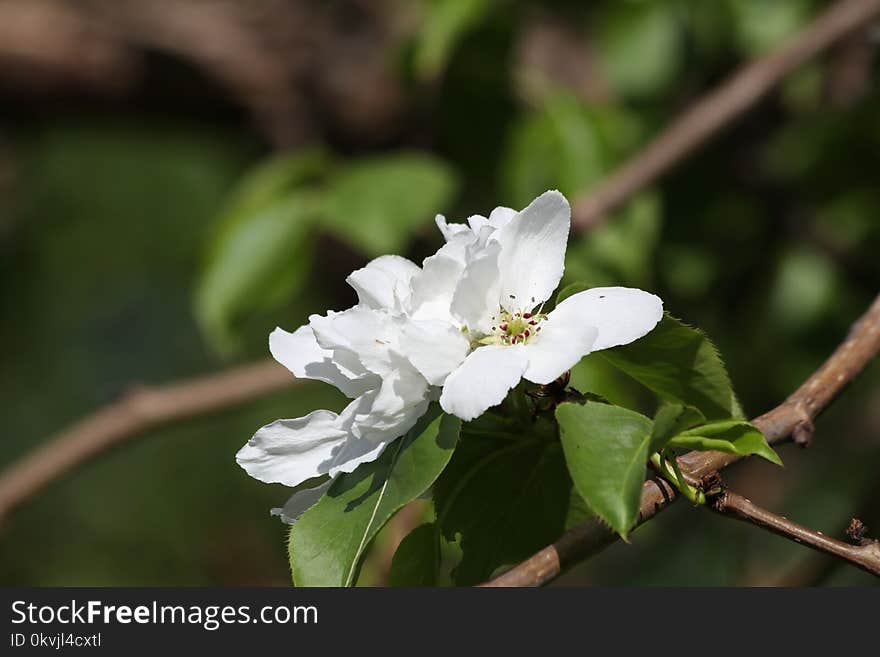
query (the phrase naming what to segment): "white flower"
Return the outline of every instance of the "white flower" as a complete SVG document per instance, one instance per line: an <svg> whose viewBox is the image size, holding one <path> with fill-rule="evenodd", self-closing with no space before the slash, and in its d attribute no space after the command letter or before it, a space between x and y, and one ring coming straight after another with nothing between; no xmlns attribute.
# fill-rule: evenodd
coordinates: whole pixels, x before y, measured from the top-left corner
<svg viewBox="0 0 880 657"><path fill-rule="evenodd" d="M468 422L499 403L522 378L540 384L550 383L592 351L628 343L651 331L662 316L661 299L641 290L618 287L595 288L570 296L547 314L542 308L561 280L570 225L570 206L558 191L543 194L521 212L498 207L487 217L471 216L466 224L449 224L439 215L436 222L447 242L420 267L399 256L381 256L346 279L358 294L358 304L345 311L311 316L308 324L291 333L278 328L270 336L270 352L296 376L328 382L353 399L340 414L320 409L302 418L279 420L260 429L238 453L237 462L256 479L296 486L311 478L353 471L359 464L376 459L387 445L410 429L438 395L442 409ZM320 488L298 492L278 514L290 522L315 501L327 483Z"/></svg>
<svg viewBox="0 0 880 657"><path fill-rule="evenodd" d="M426 260L424 270L413 278L414 306L412 318L417 319L423 306L436 318L435 308L448 303L446 320L458 329L458 338L442 340L446 334L434 333L422 342L429 347L410 360L433 384L443 386L440 403L444 410L468 422L499 403L522 378L542 385L552 382L590 352L632 342L652 330L662 316L662 301L656 296L640 290L620 287L593 288L566 298L549 314L542 310L561 280L570 225L570 207L559 191L546 192L520 212L498 207L488 218L471 217L466 225L447 224L441 216L437 223L448 242L433 258L444 258L456 262L456 266L446 263L430 286L445 303L417 298L419 280L427 274L432 258ZM435 356L459 347L463 335L469 345L467 357L458 366L446 367L436 362ZM412 322L404 339L407 346L416 347L411 341Z"/></svg>
<svg viewBox="0 0 880 657"><path fill-rule="evenodd" d="M237 454L236 460L250 475L264 482L296 486L310 478L353 471L359 464L376 459L386 445L409 430L426 410L432 393L427 381L401 353L400 345L405 319L400 310L407 306L412 275L421 270L414 263L396 256L382 256L346 279L358 293L359 303L348 310L310 316L310 323L290 333L278 328L270 336L269 345L272 355L297 377L315 379L332 384L353 400L339 414L325 410L314 411L305 417L279 420L261 428Z"/></svg>

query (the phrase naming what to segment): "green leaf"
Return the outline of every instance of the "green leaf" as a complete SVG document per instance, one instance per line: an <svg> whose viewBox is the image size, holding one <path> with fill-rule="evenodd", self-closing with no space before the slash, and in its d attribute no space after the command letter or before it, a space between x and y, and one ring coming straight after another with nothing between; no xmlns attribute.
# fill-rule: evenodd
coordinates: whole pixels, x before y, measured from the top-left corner
<svg viewBox="0 0 880 657"><path fill-rule="evenodd" d="M547 100L543 109L520 120L512 130L500 173L502 191L505 199L515 207L523 207L545 190L555 187L567 195L575 195L600 178L605 168L605 150L595 119L580 100L569 95L558 95Z"/></svg>
<svg viewBox="0 0 880 657"><path fill-rule="evenodd" d="M727 372L715 347L703 333L665 314L658 326L644 337L630 344L597 352L615 366L657 394L661 399L678 402L695 407L708 419L742 418L743 414L735 395Z"/></svg>
<svg viewBox="0 0 880 657"><path fill-rule="evenodd" d="M430 587L437 586L437 568L439 552L437 529L434 523L425 523L412 530L400 543L393 557L388 577L388 584L393 587Z"/></svg>
<svg viewBox="0 0 880 657"><path fill-rule="evenodd" d="M773 324L788 332L806 329L814 325L833 308L833 304L840 296L841 283L838 279L838 270L832 260L823 251L800 246L786 248L782 255L774 281L768 295L768 314Z"/></svg>
<svg viewBox="0 0 880 657"><path fill-rule="evenodd" d="M650 419L630 410L611 405L589 402L585 404L563 403L557 407L556 414L560 430L560 436L569 472L579 493L590 508L624 538L637 522L641 489L644 480L651 439L652 423Z"/></svg>
<svg viewBox="0 0 880 657"><path fill-rule="evenodd" d="M600 23L597 32L600 62L604 73L610 81L613 88L622 94L641 97L657 93L673 82L681 63L681 29L674 11L669 7L657 2L613 3Z"/></svg>
<svg viewBox="0 0 880 657"><path fill-rule="evenodd" d="M788 0L784 3L773 0L725 0L732 13L733 22L727 27L735 34L739 47L749 55L755 55L779 43L795 32L809 21L812 8L811 0Z"/></svg>
<svg viewBox="0 0 880 657"><path fill-rule="evenodd" d="M326 174L331 164L330 157L321 149L307 149L272 158L251 169L238 183L226 201L220 220L221 224L252 215L284 199L287 194L308 184L317 181Z"/></svg>
<svg viewBox="0 0 880 657"><path fill-rule="evenodd" d="M347 165L329 180L326 189L325 222L328 229L356 249L370 256L399 252L405 249L413 235L433 218L436 212L449 204L457 188L457 181L451 169L437 159L419 153L406 153L390 156L365 158Z"/></svg>
<svg viewBox="0 0 880 657"><path fill-rule="evenodd" d="M311 241L312 229L318 216L319 204L314 194L304 191L287 193L283 198L261 205L252 198L243 201L237 206L246 212L233 211L225 216L215 237L211 240L206 264L196 290L196 314L203 332L220 352L229 352L235 345L234 321L251 310L273 308L294 293L302 285L309 270L312 256Z"/></svg>
<svg viewBox="0 0 880 657"><path fill-rule="evenodd" d="M341 475L317 504L307 511L291 528L289 548L290 563L294 582L297 586L349 586L354 584L362 558L370 542L389 518L399 509L425 492L443 470L453 453L461 425L457 418L442 413L437 405L432 405L429 410L405 436L387 447L378 460L360 465L353 473Z"/></svg>
<svg viewBox="0 0 880 657"><path fill-rule="evenodd" d="M426 14L423 19L422 29L415 42L414 65L416 76L423 80L435 78L444 68L457 42L469 31L478 25L486 17L496 0L434 0L428 5Z"/></svg>
<svg viewBox="0 0 880 657"><path fill-rule="evenodd" d="M461 442L451 462L434 486L434 497L438 527L443 538L459 544L462 556L450 575L455 585L472 585L486 580L503 567L520 561L560 537L568 523L584 517L576 508L571 510L572 486L558 442L527 436L513 441L470 435L463 430Z"/></svg>
<svg viewBox="0 0 880 657"><path fill-rule="evenodd" d="M649 451L649 455L654 453L665 447L671 438L677 434L696 425L705 422L705 418L698 410L693 407L677 403L666 403L661 406L655 415Z"/></svg>
<svg viewBox="0 0 880 657"><path fill-rule="evenodd" d="M651 283L656 251L659 240L662 214L659 198L656 194L642 193L617 212L611 221L604 222L586 235L571 238L566 260L566 279L588 282L594 286L619 284L623 281L635 285L647 285Z"/></svg>
<svg viewBox="0 0 880 657"><path fill-rule="evenodd" d="M669 446L702 451L714 450L743 456L757 455L771 462L781 466L783 462L767 442L763 434L755 427L747 422L739 420L729 420L698 426L680 433L667 442Z"/></svg>

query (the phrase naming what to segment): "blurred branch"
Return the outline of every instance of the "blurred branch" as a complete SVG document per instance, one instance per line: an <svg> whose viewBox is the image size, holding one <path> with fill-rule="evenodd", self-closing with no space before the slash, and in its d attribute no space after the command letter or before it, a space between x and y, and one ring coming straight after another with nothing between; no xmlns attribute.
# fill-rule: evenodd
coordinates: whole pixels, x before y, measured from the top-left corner
<svg viewBox="0 0 880 657"><path fill-rule="evenodd" d="M93 20L120 34L130 43L174 54L193 63L227 88L232 95L249 110L264 134L268 136L275 147L286 148L302 143L310 131L302 101L293 84L297 68L302 67L302 52L286 49L282 56L266 44L248 24L246 10L236 3L196 2L181 2L174 0L153 0L148 3L128 0L121 2L117 1L96 3L87 15ZM296 4L275 3L270 6L278 23L298 20Z"/></svg>
<svg viewBox="0 0 880 657"><path fill-rule="evenodd" d="M875 50L877 45L868 28L854 33L840 43L830 61L828 75L826 76L824 93L830 105L837 108L846 108L850 107L865 97L871 89Z"/></svg>
<svg viewBox="0 0 880 657"><path fill-rule="evenodd" d="M806 28L774 50L746 65L713 92L696 102L641 151L594 188L582 194L573 204L573 227L584 230L598 223L642 189L662 176L720 131L747 111L787 76L812 58L860 28L865 26L880 15L880 0L840 0L818 17Z"/></svg>
<svg viewBox="0 0 880 657"><path fill-rule="evenodd" d="M813 421L851 380L855 378L880 351L880 296L878 296L863 316L852 326L846 339L816 371L783 403L752 421L762 432L771 444L778 444L790 437L800 444L807 444L813 432ZM483 586L537 586L549 582L567 568L599 552L616 541L618 537L597 521L591 521L569 530L558 541L488 582ZM696 480L710 476L743 457L719 452L690 452L677 459L684 474ZM642 491L638 524L645 523L676 500L676 492L664 479L645 481Z"/></svg>
<svg viewBox="0 0 880 657"><path fill-rule="evenodd" d="M263 0L258 3L215 0L0 0L0 83L28 92L53 93L81 87L100 94L140 91L138 85L148 84L156 63L143 55L157 52L185 63L249 113L260 132L275 149L295 148L316 139L328 124L365 142L382 141L401 130L399 118L407 106L403 88L388 60L409 32L395 24L388 4L354 0L338 3L316 3L305 0Z"/></svg>
<svg viewBox="0 0 880 657"><path fill-rule="evenodd" d="M766 530L822 553L836 557L875 575L880 576L880 542L865 537L860 520L853 519L851 527L859 528L850 532L850 537L856 544L852 545L829 537L773 513L753 503L749 500L731 491L724 491L710 502L709 508L718 514L745 522Z"/></svg>
<svg viewBox="0 0 880 657"><path fill-rule="evenodd" d="M41 88L49 84L82 85L102 90L117 91L129 86L137 71L138 58L134 52L107 30L86 19L73 7L55 3L39 2L7 2L0 2L0 70L19 84L30 89Z"/></svg>
<svg viewBox="0 0 880 657"><path fill-rule="evenodd" d="M19 505L54 481L108 448L158 426L230 407L287 387L297 382L287 370L271 360L267 360L234 368L221 372L157 387L144 387L133 390L117 401L85 417L45 442L0 474L0 522Z"/></svg>

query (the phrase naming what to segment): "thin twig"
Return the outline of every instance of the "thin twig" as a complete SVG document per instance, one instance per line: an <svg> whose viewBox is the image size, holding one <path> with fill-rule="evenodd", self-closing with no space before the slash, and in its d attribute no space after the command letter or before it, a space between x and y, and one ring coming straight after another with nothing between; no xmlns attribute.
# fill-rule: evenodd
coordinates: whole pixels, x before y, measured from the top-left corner
<svg viewBox="0 0 880 657"><path fill-rule="evenodd" d="M773 580L772 585L780 587L794 587L817 586L823 583L835 570L839 562L822 554L810 553L807 558L802 560L790 570L779 575ZM859 519L864 519L872 526L880 525L880 507L876 504L880 496L880 478L876 478L863 495L855 514ZM846 531L852 540L853 522ZM844 533L844 528L840 528L838 533Z"/></svg>
<svg viewBox="0 0 880 657"><path fill-rule="evenodd" d="M773 445L781 443L795 433L807 438L812 430L812 422L849 382L853 380L880 351L880 295L851 328L848 336L816 372L812 375L782 404L751 421ZM538 586L549 582L567 568L599 552L616 541L617 536L595 520L569 530L558 541L488 582L483 586ZM742 457L711 451L707 452L689 452L678 459L680 467L687 476L697 479L712 475ZM639 524L647 521L671 504L678 497L673 487L660 478L647 481L643 487L640 506Z"/></svg>
<svg viewBox="0 0 880 657"><path fill-rule="evenodd" d="M83 418L70 427L51 438L0 474L0 523L13 509L56 479L103 451L127 439L159 426L230 407L287 387L298 381L285 369L270 359L163 386L137 388L117 401Z"/></svg>
<svg viewBox="0 0 880 657"><path fill-rule="evenodd" d="M576 199L573 208L573 227L583 230L598 223L642 189L652 183L753 106L788 75L808 61L854 31L865 26L880 15L880 0L841 0L827 10L807 27L777 48L746 65L719 87L682 114L652 142L610 176Z"/></svg>
<svg viewBox="0 0 880 657"><path fill-rule="evenodd" d="M724 491L711 502L709 508L719 514L751 524L818 551L838 558L877 576L880 576L880 542L869 539L859 538L856 545L848 544L825 535L764 509L738 494L731 491Z"/></svg>

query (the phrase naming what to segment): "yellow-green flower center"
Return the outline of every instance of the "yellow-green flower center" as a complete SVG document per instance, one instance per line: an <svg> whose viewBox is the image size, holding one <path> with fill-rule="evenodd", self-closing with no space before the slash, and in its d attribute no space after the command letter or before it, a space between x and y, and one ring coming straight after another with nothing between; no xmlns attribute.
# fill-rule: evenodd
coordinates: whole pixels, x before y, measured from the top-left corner
<svg viewBox="0 0 880 657"><path fill-rule="evenodd" d="M526 344L540 332L542 323L546 320L547 315L539 312L534 314L526 312L511 313L502 308L492 319L491 332L475 341L475 346L492 344L509 345Z"/></svg>

